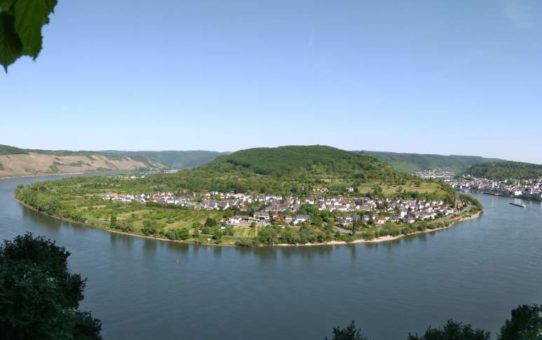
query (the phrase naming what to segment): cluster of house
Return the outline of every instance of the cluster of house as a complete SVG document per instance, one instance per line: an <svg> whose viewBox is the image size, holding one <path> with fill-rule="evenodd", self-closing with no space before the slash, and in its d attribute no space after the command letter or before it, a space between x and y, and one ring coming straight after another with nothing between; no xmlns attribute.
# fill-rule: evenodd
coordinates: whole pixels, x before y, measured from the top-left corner
<svg viewBox="0 0 542 340"><path fill-rule="evenodd" d="M506 180L502 181L483 178L478 178L470 176L464 176L457 178L453 178L444 180L455 189L461 191L468 191L501 196L507 196L535 200L542 200L542 179L514 180Z"/></svg>
<svg viewBox="0 0 542 340"><path fill-rule="evenodd" d="M447 180L452 178L456 176L455 172L438 168L436 169L428 169L416 172L415 175L423 179L434 179Z"/></svg>
<svg viewBox="0 0 542 340"><path fill-rule="evenodd" d="M428 220L457 214L453 207L443 201L437 201L406 199L374 199L367 197L300 198L293 196L284 197L273 195L253 195L241 193L208 192L201 194L193 193L189 195L179 196L171 192L159 192L147 194L121 194L111 193L103 195L103 199L109 201L146 203L150 202L158 204L171 205L207 210L222 210L233 209L241 213L227 219L226 223L233 226L267 225L273 222L294 225L298 225L309 221L310 217L304 214L298 214L302 206L308 206L317 207L319 211L338 212L341 217L340 224L344 226L352 225L353 222L380 224L391 222L413 223L420 220ZM241 214L252 210L252 214Z"/></svg>
<svg viewBox="0 0 542 340"><path fill-rule="evenodd" d="M412 223L422 220L432 220L441 217L451 217L457 215L457 210L443 201L439 201L398 199L372 200L368 199L367 203L371 209L367 209L367 205L362 207L362 213L353 215L345 214L341 219L340 225L347 226L357 221L366 224L372 223L378 225L384 224L388 222L403 223Z"/></svg>

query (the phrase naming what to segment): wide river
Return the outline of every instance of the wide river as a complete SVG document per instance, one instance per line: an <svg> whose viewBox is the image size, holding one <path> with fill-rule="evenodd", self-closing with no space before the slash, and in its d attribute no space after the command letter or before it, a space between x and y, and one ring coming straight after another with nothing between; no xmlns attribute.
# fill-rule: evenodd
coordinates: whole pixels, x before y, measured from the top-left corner
<svg viewBox="0 0 542 340"><path fill-rule="evenodd" d="M39 178L0 180L0 239L10 239L27 231L53 239L72 253L69 263L71 270L88 278L82 310L88 310L103 322L104 339L324 339L336 325L346 325L353 319L368 337L378 339L406 339L408 332L423 332L428 325L440 326L451 318L490 330L494 336L513 308L520 304L542 303L542 206L538 203L529 203L526 209L509 205L510 199L477 195L486 208L482 218L461 223L447 230L405 238L387 243L313 247L243 249L228 247L189 246L114 234L58 221L38 214L19 205L12 196L15 186L45 179Z"/></svg>

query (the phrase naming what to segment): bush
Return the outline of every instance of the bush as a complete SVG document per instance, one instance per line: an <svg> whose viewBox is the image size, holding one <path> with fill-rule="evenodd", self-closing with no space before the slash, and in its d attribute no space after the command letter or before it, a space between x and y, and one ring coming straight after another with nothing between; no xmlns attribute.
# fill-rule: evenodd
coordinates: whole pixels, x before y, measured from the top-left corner
<svg viewBox="0 0 542 340"><path fill-rule="evenodd" d="M100 339L101 322L90 314L78 311L79 303L83 298L83 290L85 286L85 281L80 275L69 273L67 266L67 259L70 253L63 248L58 246L52 241L28 233L23 236L18 236L12 241L5 241L0 251L0 339Z"/></svg>

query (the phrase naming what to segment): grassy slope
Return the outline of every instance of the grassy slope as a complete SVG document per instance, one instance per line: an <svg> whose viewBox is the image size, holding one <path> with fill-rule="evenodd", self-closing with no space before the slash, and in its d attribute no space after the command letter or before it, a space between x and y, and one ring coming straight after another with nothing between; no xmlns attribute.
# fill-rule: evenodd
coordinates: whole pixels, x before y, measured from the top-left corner
<svg viewBox="0 0 542 340"><path fill-rule="evenodd" d="M476 177L488 178L501 180L510 179L519 179L542 178L542 165L518 162L500 162L496 163L492 163L480 164L473 166L466 171L466 173Z"/></svg>
<svg viewBox="0 0 542 340"><path fill-rule="evenodd" d="M470 167L477 164L492 162L499 162L503 160L486 158L475 156L468 156L450 155L450 156L426 154L398 153L386 152L360 151L359 154L372 156L391 165L397 170L412 173L423 170L440 169L452 171L456 173L461 173L465 171Z"/></svg>
<svg viewBox="0 0 542 340"><path fill-rule="evenodd" d="M86 151L52 150L22 149L6 145L0 145L0 156L6 156L0 163L0 177L5 177L54 174L72 172L79 172L78 167L88 162L88 167L80 170L85 172L100 171L117 171L120 163L131 160L134 166L120 165L121 169L132 170L144 168L161 168L184 169L194 168L209 163L218 157L221 153L209 151L141 151L132 152L126 151ZM108 161L100 163L99 167L90 165L96 161L97 157L103 157ZM64 164L71 165L70 169L65 169L57 164ZM6 157L8 156L17 156L17 159ZM28 158L20 157L28 154ZM46 157L52 158L49 162ZM40 157L32 157L36 154ZM44 169L44 163L48 164Z"/></svg>

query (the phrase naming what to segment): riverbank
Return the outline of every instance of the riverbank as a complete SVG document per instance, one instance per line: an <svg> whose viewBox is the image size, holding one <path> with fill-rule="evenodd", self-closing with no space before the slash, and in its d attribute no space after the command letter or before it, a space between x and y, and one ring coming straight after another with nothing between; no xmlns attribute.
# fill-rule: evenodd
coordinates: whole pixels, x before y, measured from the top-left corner
<svg viewBox="0 0 542 340"><path fill-rule="evenodd" d="M347 242L348 241L338 241L336 240L323 243L292 244L276 244L272 246L282 247L297 246L315 246L338 245L356 244L363 243L379 243L392 241L400 239L404 237L412 236L420 234L436 232L448 229L462 222L476 219L480 217L483 211L479 211L474 214L470 216L466 216L457 218L450 221L450 224L444 227L431 229L427 229L422 231L418 231L411 233L394 236L389 235L376 238L370 240L358 239Z"/></svg>
<svg viewBox="0 0 542 340"><path fill-rule="evenodd" d="M443 227L423 230L410 233L393 236L391 235L383 236L368 240L362 239L355 239L351 241L347 241L335 240L326 242L298 244L281 243L266 245L255 245L251 247L300 247L323 246L346 245L364 243L379 243L393 241L409 236L440 231L450 228L462 222L475 219L480 217L483 211L478 211L469 216L462 216L453 218L447 221L450 223ZM206 243L199 240L172 240L165 237L153 236L149 236L136 233L126 232L114 229L101 227L89 224L87 224L56 216L47 214L23 202L15 197L16 201L23 206L42 215L64 222L74 224L79 226L92 228L116 234L147 239L183 244L201 245L210 246L243 247L236 244L236 241L217 243L208 238Z"/></svg>
<svg viewBox="0 0 542 340"><path fill-rule="evenodd" d="M77 172L55 173L44 173L24 175L10 176L0 176L0 181L5 180L19 179L30 178L63 177L86 176L105 176L128 175L137 174L144 170L113 170L109 171L99 171Z"/></svg>

